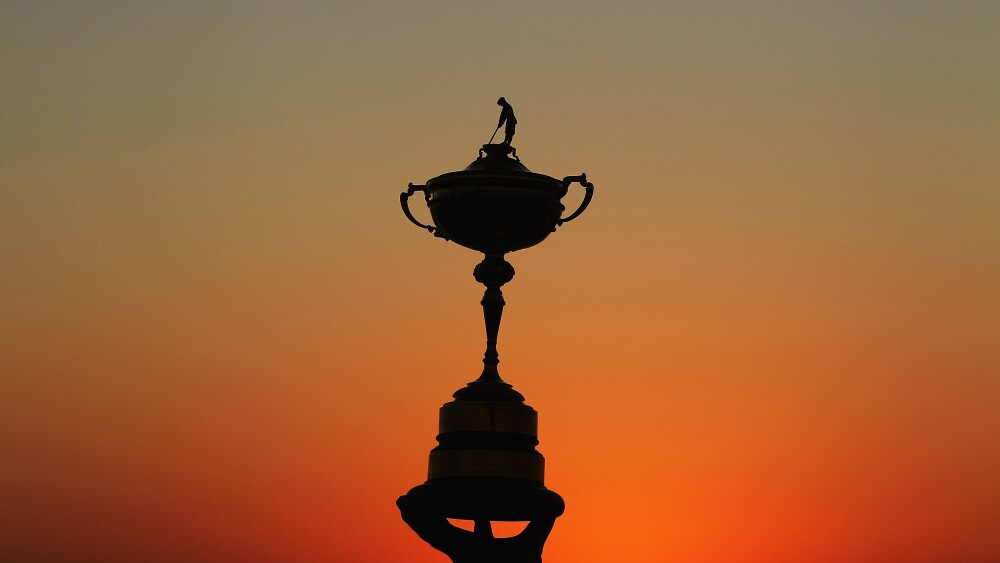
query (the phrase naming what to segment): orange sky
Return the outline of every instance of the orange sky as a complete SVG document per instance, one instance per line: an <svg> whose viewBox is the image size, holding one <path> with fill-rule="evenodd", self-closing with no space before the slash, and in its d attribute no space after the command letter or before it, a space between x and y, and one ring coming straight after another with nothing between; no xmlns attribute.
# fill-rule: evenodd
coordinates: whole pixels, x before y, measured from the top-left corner
<svg viewBox="0 0 1000 563"><path fill-rule="evenodd" d="M518 111L517 153L531 170L559 177L586 171L598 189L590 210L539 246L507 257L519 273L504 289L507 305L500 336L501 372L539 412L547 485L568 501L545 550L546 563L1000 561L1000 237L1000 8L991 3L767 3L745 8L701 3L669 8L650 3L497 4L169 3L50 2L5 6L0 23L0 437L0 560L50 562L444 562L400 521L393 500L424 479L439 406L477 373L484 340L474 253L413 229L397 207L400 190L471 162L494 128L500 94Z"/></svg>

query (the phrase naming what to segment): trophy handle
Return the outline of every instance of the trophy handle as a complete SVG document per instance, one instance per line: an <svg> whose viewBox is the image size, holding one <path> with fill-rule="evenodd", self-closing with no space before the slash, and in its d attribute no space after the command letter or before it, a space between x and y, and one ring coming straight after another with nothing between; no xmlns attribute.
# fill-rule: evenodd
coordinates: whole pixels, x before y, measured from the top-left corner
<svg viewBox="0 0 1000 563"><path fill-rule="evenodd" d="M584 198L579 208L566 218L560 218L557 223L557 227L574 219L584 212L588 206L592 198L594 188L593 184L587 181L586 174L583 173L578 176L567 176L562 181L563 186L567 188L574 182L580 183L586 190Z"/></svg>
<svg viewBox="0 0 1000 563"><path fill-rule="evenodd" d="M425 200L427 197L426 185L415 185L409 182L407 191L400 194L400 204L405 215L412 223L421 228L425 229L430 233L434 233L435 227L423 224L416 220L409 209L408 202L409 197L413 195L416 191L420 191L424 192Z"/></svg>

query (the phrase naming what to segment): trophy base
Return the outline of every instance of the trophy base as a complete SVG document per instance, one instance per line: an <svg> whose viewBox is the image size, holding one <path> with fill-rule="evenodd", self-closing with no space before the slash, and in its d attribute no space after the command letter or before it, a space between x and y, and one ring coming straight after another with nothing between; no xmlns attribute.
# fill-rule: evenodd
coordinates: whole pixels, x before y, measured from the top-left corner
<svg viewBox="0 0 1000 563"><path fill-rule="evenodd" d="M446 518L470 520L486 518L492 521L527 521L558 517L564 512L565 504L561 496L537 482L528 480L490 477L455 477L429 480L425 483L411 489L406 496L416 500L423 498L431 501Z"/></svg>

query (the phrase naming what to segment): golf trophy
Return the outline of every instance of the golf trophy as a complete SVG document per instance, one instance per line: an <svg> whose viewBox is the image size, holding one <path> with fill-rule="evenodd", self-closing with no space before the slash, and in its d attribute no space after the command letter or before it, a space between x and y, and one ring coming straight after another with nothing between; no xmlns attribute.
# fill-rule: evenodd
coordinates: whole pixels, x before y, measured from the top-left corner
<svg viewBox="0 0 1000 563"><path fill-rule="evenodd" d="M497 338L505 302L500 288L514 277L514 269L504 255L539 244L562 225L579 217L591 202L594 189L585 174L560 179L529 171L510 144L516 122L510 105L500 97L501 115L497 130L506 123L504 143L482 145L477 159L463 170L441 174L420 185L411 184L399 197L403 212L412 223L437 237L485 254L472 275L487 288L482 299L486 331L486 347L481 375L453 394L454 399L440 407L437 446L430 451L427 480L397 500L404 520L420 537L459 563L486 559L516 563L541 560L541 548L556 519L564 510L563 498L544 486L544 458L538 451L537 412L524 402L524 397L501 378L498 368ZM517 538L494 539L488 521L531 521ZM564 217L563 197L573 183L579 183L585 191L579 208ZM434 225L425 225L416 219L409 208L410 197L421 192ZM475 532L463 531L447 522L448 518L475 521Z"/></svg>

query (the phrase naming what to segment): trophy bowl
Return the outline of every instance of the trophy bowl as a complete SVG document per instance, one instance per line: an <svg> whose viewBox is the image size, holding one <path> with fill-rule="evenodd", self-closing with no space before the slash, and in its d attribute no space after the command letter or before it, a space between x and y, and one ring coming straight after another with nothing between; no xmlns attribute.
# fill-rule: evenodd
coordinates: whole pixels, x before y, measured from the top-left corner
<svg viewBox="0 0 1000 563"><path fill-rule="evenodd" d="M463 170L442 174L427 181L426 185L409 185L408 191L401 194L401 204L406 215L413 223L444 239L488 255L500 255L533 246L541 242L560 225L579 216L589 205L594 188L586 179L586 175L568 176L562 180L529 171L519 160L513 147L502 144L487 144L482 147L479 158ZM424 225L414 218L408 207L408 198L417 191L423 191L434 226ZM561 217L565 208L561 202L572 182L578 182L587 190L579 209L566 218Z"/></svg>

